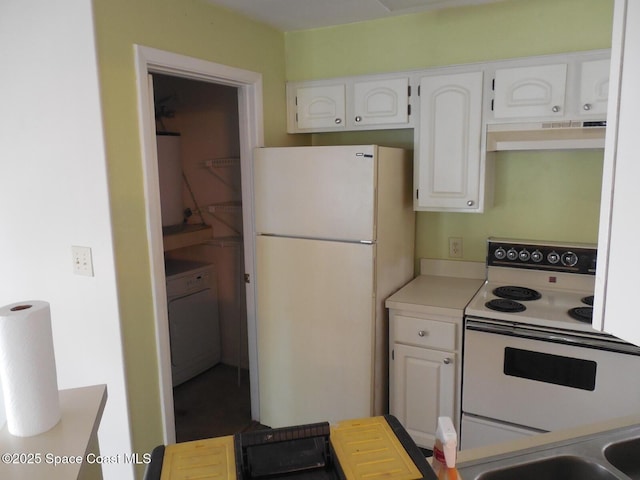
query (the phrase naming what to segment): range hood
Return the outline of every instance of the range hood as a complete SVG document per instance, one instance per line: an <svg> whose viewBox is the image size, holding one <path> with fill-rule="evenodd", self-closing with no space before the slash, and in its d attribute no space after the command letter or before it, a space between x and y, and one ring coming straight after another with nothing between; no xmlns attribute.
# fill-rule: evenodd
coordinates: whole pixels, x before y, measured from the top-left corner
<svg viewBox="0 0 640 480"><path fill-rule="evenodd" d="M487 151L539 150L590 149L604 148L605 139L606 121L578 121L569 120L565 121L551 121L524 123L487 124Z"/></svg>

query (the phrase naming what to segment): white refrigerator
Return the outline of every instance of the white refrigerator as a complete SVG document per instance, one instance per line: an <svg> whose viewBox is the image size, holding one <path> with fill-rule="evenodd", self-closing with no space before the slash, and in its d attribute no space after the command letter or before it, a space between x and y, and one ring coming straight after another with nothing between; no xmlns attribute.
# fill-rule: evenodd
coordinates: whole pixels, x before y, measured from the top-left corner
<svg viewBox="0 0 640 480"><path fill-rule="evenodd" d="M348 146L267 148L257 149L254 156L254 174L256 246L257 330L260 422L273 428L324 421L332 422L386 413L388 408L388 317L383 301L413 277L414 259L415 216L412 207L412 159L409 151L372 145Z"/></svg>

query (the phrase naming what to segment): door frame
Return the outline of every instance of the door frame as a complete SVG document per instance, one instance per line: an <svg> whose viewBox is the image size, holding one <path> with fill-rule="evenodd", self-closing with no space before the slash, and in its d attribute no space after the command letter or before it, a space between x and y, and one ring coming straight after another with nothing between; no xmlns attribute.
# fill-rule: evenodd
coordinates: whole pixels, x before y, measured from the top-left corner
<svg viewBox="0 0 640 480"><path fill-rule="evenodd" d="M155 73L191 79L210 83L236 87L238 92L241 180L242 190L245 272L251 280L255 278L255 244L253 194L253 148L264 146L262 74L139 45L134 45L138 103L145 197L145 208L154 315L155 319L158 369L162 420L165 444L175 443L175 424L171 367L167 302L157 157L153 87L148 75ZM259 402L255 294L255 285L252 281L246 287L249 367L252 419L259 421Z"/></svg>

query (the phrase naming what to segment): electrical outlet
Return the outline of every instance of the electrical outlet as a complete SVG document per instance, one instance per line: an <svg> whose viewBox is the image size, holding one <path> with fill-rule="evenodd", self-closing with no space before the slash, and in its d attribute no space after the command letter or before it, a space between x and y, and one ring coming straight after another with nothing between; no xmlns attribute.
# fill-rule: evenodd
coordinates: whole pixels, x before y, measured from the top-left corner
<svg viewBox="0 0 640 480"><path fill-rule="evenodd" d="M94 276L91 252L91 247L71 246L72 253L73 273L77 275L90 276Z"/></svg>
<svg viewBox="0 0 640 480"><path fill-rule="evenodd" d="M449 258L463 258L463 249L462 251L463 243L461 237L449 237Z"/></svg>

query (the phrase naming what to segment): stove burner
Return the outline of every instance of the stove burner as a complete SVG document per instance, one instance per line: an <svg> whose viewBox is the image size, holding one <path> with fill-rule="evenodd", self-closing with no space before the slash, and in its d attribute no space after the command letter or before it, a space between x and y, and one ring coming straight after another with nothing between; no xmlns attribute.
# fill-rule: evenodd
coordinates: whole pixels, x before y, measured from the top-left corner
<svg viewBox="0 0 640 480"><path fill-rule="evenodd" d="M587 304L585 305L593 306L594 302L594 296L592 295L590 296L588 296L581 299L582 303Z"/></svg>
<svg viewBox="0 0 640 480"><path fill-rule="evenodd" d="M526 287L516 286L502 286L493 290L493 294L504 299L523 301L537 300L541 298L541 294L535 290Z"/></svg>
<svg viewBox="0 0 640 480"><path fill-rule="evenodd" d="M500 298L498 299L494 299L485 303L486 307L492 310L509 313L515 313L524 311L527 308L522 304L518 302L509 299Z"/></svg>
<svg viewBox="0 0 640 480"><path fill-rule="evenodd" d="M593 307L577 307L569 310L568 313L573 319L583 322L588 323L592 322Z"/></svg>

